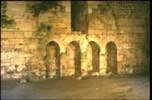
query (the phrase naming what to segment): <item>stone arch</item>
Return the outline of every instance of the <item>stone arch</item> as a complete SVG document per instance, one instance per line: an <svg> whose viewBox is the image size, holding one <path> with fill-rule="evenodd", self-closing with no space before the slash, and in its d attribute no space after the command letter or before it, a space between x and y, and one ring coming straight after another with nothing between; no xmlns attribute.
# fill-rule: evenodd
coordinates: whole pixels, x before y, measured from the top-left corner
<svg viewBox="0 0 152 100"><path fill-rule="evenodd" d="M117 48L114 42L108 42L106 46L106 50L107 54L106 52L107 56L107 72L111 72L116 74L117 72Z"/></svg>
<svg viewBox="0 0 152 100"><path fill-rule="evenodd" d="M69 67L71 66L73 68L73 72L75 73L72 73L76 75L74 76L80 76L81 74L81 50L78 42L77 41L74 41L70 42L67 48L66 52L67 52L68 61L69 65L68 63Z"/></svg>
<svg viewBox="0 0 152 100"><path fill-rule="evenodd" d="M54 77L60 77L60 48L57 42L53 41L51 41L47 44L46 51L46 76L47 78Z"/></svg>
<svg viewBox="0 0 152 100"><path fill-rule="evenodd" d="M96 42L92 41L91 41L87 44L89 44L87 48L87 58L89 66L88 67L92 66L90 67L93 67L90 69L94 72L99 72L100 67L99 69L100 65L100 47Z"/></svg>

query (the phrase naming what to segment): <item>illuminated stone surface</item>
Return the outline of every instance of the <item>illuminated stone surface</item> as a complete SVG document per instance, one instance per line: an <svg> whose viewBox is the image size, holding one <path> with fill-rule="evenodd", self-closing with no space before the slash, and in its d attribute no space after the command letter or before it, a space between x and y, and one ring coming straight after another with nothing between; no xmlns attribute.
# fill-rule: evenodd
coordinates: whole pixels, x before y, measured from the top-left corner
<svg viewBox="0 0 152 100"><path fill-rule="evenodd" d="M99 2L87 1L87 7L81 8L87 10L83 10L80 14L84 11L88 20L88 27L82 25L86 23L81 24L84 16L75 16L74 19L79 19L77 23L79 31L71 31L71 21L72 23L71 15L70 2L62 2L66 10L57 9L55 14L51 8L47 13L41 14L38 18L39 23L43 22L52 26L50 33L42 32L42 34L36 34L35 31L37 29L36 24L37 18L32 17L31 13L26 12L26 2L22 2L8 1L7 8L7 14L16 21L16 27L11 29L5 28L1 28L1 67L2 65L1 73L3 79L14 78L30 77L33 80L39 80L47 78L62 77L76 75L74 74L82 75L91 71L93 71L94 66L96 66L101 76L106 75L108 67L108 53L106 47L108 43L113 43L116 49L115 54L115 59L111 61L115 61L115 72L119 74L124 74L126 73L131 74L136 73L140 73L148 69L149 65L149 56L145 53L149 48L149 2L130 2L125 1L119 2L103 2L105 1ZM54 51L49 50L53 53L50 59L47 49L46 51L47 46L50 42L54 42ZM89 44L92 41L99 48L100 52L95 48L97 47ZM109 52L113 52L113 49L111 48ZM112 53L109 57L113 58ZM93 53L98 52L98 55ZM113 71L112 68L108 70ZM72 41L74 43L71 45ZM14 66L18 66L17 68Z"/></svg>

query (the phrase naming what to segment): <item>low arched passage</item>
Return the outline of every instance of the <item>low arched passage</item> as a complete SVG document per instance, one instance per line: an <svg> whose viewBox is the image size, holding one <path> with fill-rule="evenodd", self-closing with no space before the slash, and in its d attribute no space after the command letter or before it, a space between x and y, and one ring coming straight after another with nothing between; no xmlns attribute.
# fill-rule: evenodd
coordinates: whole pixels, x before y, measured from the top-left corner
<svg viewBox="0 0 152 100"><path fill-rule="evenodd" d="M46 49L46 76L47 78L52 77L60 77L60 48L58 44L59 43L54 42L56 41L52 41L48 43Z"/></svg>
<svg viewBox="0 0 152 100"><path fill-rule="evenodd" d="M81 74L81 52L79 44L77 41L74 41L70 42L67 48L67 54L69 65L68 63L69 67L73 68L73 73L74 71L75 76L80 76Z"/></svg>
<svg viewBox="0 0 152 100"><path fill-rule="evenodd" d="M111 72L116 74L117 72L117 48L114 42L108 42L106 46L106 50L107 54L106 52L107 56L107 72Z"/></svg>
<svg viewBox="0 0 152 100"><path fill-rule="evenodd" d="M89 66L87 67L92 67L91 70L91 71L95 72L99 72L100 62L100 49L99 45L95 42L94 41L90 41L88 46L87 49L87 56L88 64Z"/></svg>

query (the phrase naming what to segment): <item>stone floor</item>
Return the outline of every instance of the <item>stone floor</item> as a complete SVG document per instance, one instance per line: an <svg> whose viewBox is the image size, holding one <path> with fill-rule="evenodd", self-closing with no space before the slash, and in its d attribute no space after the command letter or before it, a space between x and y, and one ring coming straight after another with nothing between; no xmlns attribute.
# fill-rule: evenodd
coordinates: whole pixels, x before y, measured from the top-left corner
<svg viewBox="0 0 152 100"><path fill-rule="evenodd" d="M44 81L35 82L20 84L15 81L1 81L1 99L5 100L6 99L14 100L15 99L21 100L24 99L40 99L38 100L50 99L98 99L139 99L144 100L149 98L150 92L149 94L150 88L149 77L141 76L113 76L111 77L93 77L86 79L82 80L78 80L74 78L70 77L61 79L43 80Z"/></svg>

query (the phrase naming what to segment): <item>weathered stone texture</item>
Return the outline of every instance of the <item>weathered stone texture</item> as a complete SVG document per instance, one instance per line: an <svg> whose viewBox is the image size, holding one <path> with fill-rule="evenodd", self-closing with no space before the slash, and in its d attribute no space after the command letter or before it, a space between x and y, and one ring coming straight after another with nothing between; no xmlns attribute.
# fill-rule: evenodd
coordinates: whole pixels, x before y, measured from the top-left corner
<svg viewBox="0 0 152 100"><path fill-rule="evenodd" d="M54 78L57 74L62 77L75 75L78 69L82 75L87 73L93 70L93 66L92 59L96 65L99 62L98 66L100 75L105 75L107 71L108 65L108 59L107 44L111 42L116 46L116 55L117 73L121 74L129 73L127 74L135 73L139 73L143 71L148 69L149 63L149 58L148 54L149 46L149 2L135 1L102 1L98 2L92 1L86 1L87 7L85 6L87 16L88 26L82 26L85 25L78 22L76 23L80 25L79 27L80 31L71 31L71 5L69 1L62 1L63 9L51 9L44 13L39 15L38 19L34 18L31 14L26 11L26 2L22 2L8 1L7 6L7 14L11 17L16 20L16 27L11 29L3 28L1 34L1 71L2 79L22 79L20 83L25 82L26 79L31 80L38 80L48 78ZM50 25L51 25L51 31L48 33L43 31L41 34L36 33L37 27L36 21ZM49 56L53 58L48 58L47 46L52 40L57 46L53 45L55 51L54 56ZM96 46L93 46L89 44L92 40L99 48L99 59L97 59L98 55L93 58L94 52L97 52ZM79 22L83 22L80 15ZM80 69L75 67L79 67L76 65L79 65ZM79 55L79 59L77 58Z"/></svg>

